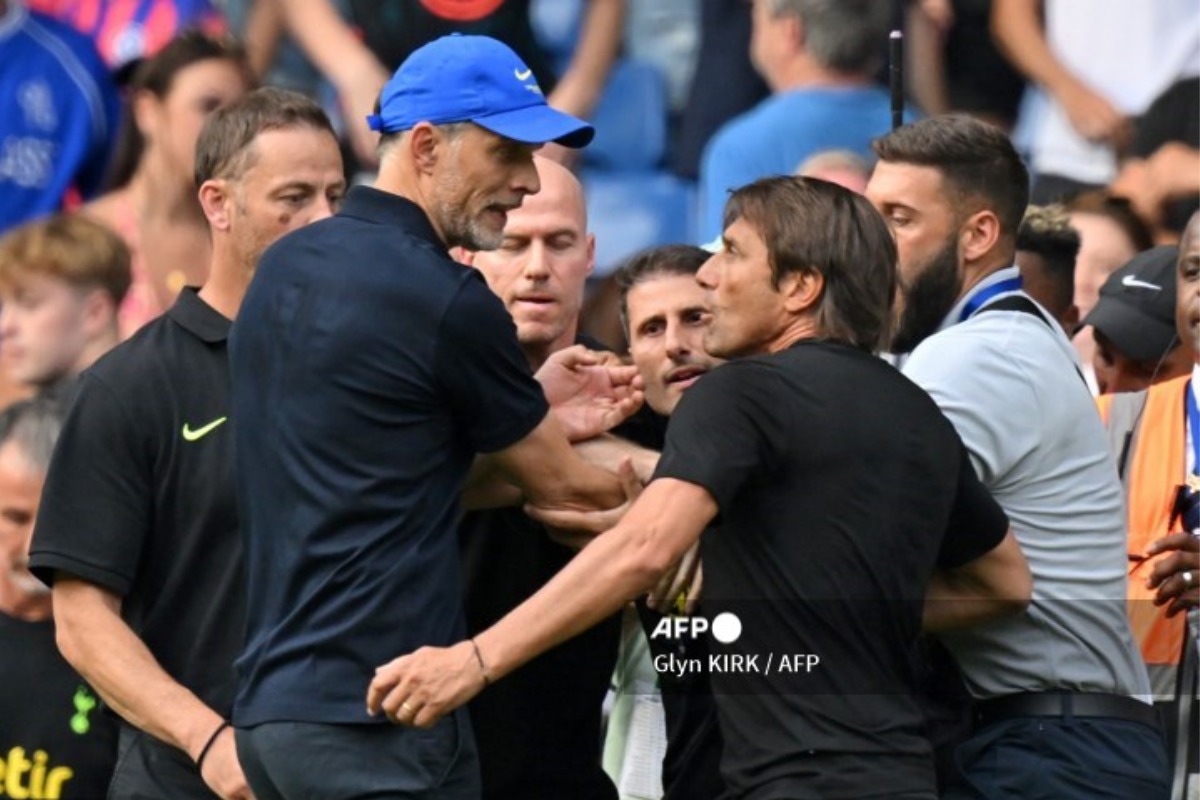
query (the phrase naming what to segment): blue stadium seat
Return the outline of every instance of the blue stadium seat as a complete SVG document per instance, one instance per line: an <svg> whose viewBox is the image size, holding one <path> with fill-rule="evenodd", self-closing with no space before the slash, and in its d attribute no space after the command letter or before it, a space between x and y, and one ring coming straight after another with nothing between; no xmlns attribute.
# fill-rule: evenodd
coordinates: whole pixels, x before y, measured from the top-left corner
<svg viewBox="0 0 1200 800"><path fill-rule="evenodd" d="M696 193L695 185L668 173L655 171L631 172L614 172L595 170L584 170L580 177L583 182L589 218L589 228L595 234L597 243L595 276L600 277L609 273L630 255L647 247L672 243L695 243Z"/></svg>
<svg viewBox="0 0 1200 800"><path fill-rule="evenodd" d="M594 140L583 152L584 164L601 169L642 171L655 168L664 161L666 143L668 107L664 77L653 64L623 58L615 64L592 119L596 132Z"/></svg>

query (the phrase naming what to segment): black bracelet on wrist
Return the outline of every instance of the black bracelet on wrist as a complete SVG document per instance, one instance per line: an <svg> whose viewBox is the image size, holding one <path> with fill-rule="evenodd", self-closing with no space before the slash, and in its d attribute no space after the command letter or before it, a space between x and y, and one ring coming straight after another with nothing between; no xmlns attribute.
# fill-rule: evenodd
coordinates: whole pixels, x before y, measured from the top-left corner
<svg viewBox="0 0 1200 800"><path fill-rule="evenodd" d="M225 729L231 727L231 723L224 719L211 735L197 757L195 763L198 770L202 770L203 763L206 757L219 736Z"/></svg>

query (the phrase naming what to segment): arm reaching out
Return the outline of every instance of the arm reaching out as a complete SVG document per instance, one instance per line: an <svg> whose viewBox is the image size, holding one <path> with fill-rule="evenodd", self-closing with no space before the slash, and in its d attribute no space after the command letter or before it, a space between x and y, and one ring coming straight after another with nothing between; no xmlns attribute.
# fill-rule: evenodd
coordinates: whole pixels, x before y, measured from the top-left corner
<svg viewBox="0 0 1200 800"><path fill-rule="evenodd" d="M702 488L678 479L654 480L619 525L583 550L539 592L471 642L462 642L450 648L422 648L378 668L366 696L368 714L384 713L396 723L426 727L471 699L488 683L499 679L532 658L614 613L629 599L648 588L694 543L717 512L716 501Z"/></svg>

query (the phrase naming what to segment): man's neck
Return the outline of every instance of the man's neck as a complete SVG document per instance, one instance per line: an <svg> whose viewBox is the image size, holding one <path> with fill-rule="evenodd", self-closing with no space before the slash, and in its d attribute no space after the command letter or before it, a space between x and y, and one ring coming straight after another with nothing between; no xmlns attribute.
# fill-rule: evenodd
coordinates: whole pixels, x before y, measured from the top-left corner
<svg viewBox="0 0 1200 800"><path fill-rule="evenodd" d="M954 302L956 304L973 291L987 278L995 273L1014 265L1013 254L1005 254L1001 255L995 255L970 265L964 265L962 289Z"/></svg>
<svg viewBox="0 0 1200 800"><path fill-rule="evenodd" d="M372 185L375 189L405 198L420 207L425 214L438 237L445 244L446 236L433 215L429 213L430 203L417 176L406 170L393 160L385 158L375 181Z"/></svg>
<svg viewBox="0 0 1200 800"><path fill-rule="evenodd" d="M764 348L763 354L772 354L780 352L789 348L800 341L819 338L821 333L814 320L807 316L793 321L774 339Z"/></svg>
<svg viewBox="0 0 1200 800"><path fill-rule="evenodd" d="M253 274L253 267L243 263L235 257L214 252L208 279L198 293L199 298L227 319L235 320ZM219 246L214 242L214 250Z"/></svg>
<svg viewBox="0 0 1200 800"><path fill-rule="evenodd" d="M861 74L844 72L827 69L806 57L801 57L781 66L767 81L773 93L778 94L801 89L811 89L835 87L863 86L869 84L869 78Z"/></svg>
<svg viewBox="0 0 1200 800"><path fill-rule="evenodd" d="M119 333L115 319L112 325L100 336L86 344L73 370L73 374L78 374L92 365L97 360L120 342Z"/></svg>

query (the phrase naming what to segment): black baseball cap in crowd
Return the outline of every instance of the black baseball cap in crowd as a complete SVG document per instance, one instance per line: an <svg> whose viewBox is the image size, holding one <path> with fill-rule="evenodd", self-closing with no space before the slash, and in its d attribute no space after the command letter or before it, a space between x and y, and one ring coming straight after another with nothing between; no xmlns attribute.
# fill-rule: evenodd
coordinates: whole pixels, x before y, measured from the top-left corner
<svg viewBox="0 0 1200 800"><path fill-rule="evenodd" d="M1081 323L1094 326L1124 355L1138 362L1156 362L1177 344L1175 313L1177 292L1175 272L1178 255L1177 246L1156 247L1138 254L1109 277L1100 290L1098 303Z"/></svg>

